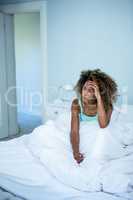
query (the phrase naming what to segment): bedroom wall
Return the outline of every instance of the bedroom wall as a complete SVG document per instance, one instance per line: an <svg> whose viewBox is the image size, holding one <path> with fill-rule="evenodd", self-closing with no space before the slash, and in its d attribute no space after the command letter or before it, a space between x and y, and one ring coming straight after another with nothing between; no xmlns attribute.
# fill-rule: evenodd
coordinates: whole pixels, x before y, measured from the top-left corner
<svg viewBox="0 0 133 200"><path fill-rule="evenodd" d="M100 68L114 77L117 81L120 87L128 87L128 102L133 104L132 83L132 77L133 71L132 67L133 63L133 58L132 54L133 50L133 2L132 0L95 0L48 0L48 64L49 82L49 86L58 86L62 84L70 83L74 84L79 76L79 74L82 69L95 68L99 67Z"/></svg>

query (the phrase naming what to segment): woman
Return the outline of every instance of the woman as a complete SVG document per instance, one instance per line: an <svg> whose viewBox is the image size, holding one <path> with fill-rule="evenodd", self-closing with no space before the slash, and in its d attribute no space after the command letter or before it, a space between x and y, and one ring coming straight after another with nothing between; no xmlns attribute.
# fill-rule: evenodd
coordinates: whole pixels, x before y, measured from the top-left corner
<svg viewBox="0 0 133 200"><path fill-rule="evenodd" d="M84 158L84 156L79 150L79 129L80 121L89 121L98 120L100 128L104 128L109 124L113 108L113 103L116 99L117 89L117 85L115 81L108 75L100 70L101 69L97 69L95 70L89 70L81 72L80 78L79 79L75 87L76 93L77 91L78 98L73 100L71 108L71 142L72 146L73 154L74 157L77 162L78 163L82 162Z"/></svg>

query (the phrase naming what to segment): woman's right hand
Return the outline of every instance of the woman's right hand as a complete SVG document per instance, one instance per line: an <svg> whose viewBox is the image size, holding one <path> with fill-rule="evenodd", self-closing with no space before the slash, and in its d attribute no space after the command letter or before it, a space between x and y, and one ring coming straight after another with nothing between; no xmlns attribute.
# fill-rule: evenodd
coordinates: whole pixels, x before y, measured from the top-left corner
<svg viewBox="0 0 133 200"><path fill-rule="evenodd" d="M84 159L84 155L82 153L78 152L74 153L73 154L74 158L77 162L78 164L82 162Z"/></svg>

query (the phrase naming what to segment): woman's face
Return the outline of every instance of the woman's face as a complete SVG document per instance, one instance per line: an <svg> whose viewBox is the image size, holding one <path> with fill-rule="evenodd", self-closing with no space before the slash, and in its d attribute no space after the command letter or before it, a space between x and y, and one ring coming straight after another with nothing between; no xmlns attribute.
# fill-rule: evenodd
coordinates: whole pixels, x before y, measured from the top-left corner
<svg viewBox="0 0 133 200"><path fill-rule="evenodd" d="M91 86L89 81L90 80L86 81L82 89L82 98L85 100L89 100L96 99L95 95L94 90Z"/></svg>

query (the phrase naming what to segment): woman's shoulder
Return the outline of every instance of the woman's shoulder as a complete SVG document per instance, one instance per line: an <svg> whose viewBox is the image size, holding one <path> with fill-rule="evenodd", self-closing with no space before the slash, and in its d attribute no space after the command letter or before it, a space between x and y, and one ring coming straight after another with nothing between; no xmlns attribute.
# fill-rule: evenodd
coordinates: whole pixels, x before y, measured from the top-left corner
<svg viewBox="0 0 133 200"><path fill-rule="evenodd" d="M74 98L72 101L72 105L79 105L78 98Z"/></svg>
<svg viewBox="0 0 133 200"><path fill-rule="evenodd" d="M71 106L71 110L74 111L80 112L78 111L80 111L80 107L78 98L74 98L76 99L73 99Z"/></svg>

